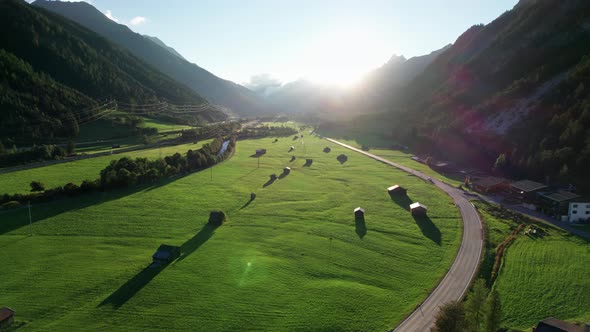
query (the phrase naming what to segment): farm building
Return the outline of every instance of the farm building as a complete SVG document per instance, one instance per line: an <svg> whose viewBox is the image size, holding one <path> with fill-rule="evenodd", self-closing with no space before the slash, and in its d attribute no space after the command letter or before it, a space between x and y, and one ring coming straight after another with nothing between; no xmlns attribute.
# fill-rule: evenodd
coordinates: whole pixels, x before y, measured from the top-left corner
<svg viewBox="0 0 590 332"><path fill-rule="evenodd" d="M289 152L293 151L295 148L294 146L290 146Z"/></svg>
<svg viewBox="0 0 590 332"><path fill-rule="evenodd" d="M180 256L180 247L162 244L155 253L152 257L153 259L153 263L160 264L168 264L176 259Z"/></svg>
<svg viewBox="0 0 590 332"><path fill-rule="evenodd" d="M15 312L13 309L6 307L2 307L4 308L0 308L0 331L7 330L10 325L14 322L14 316Z"/></svg>
<svg viewBox="0 0 590 332"><path fill-rule="evenodd" d="M520 180L522 181L513 182L509 188L512 194L518 198L525 200L532 201L536 200L536 194L540 191L547 188L547 185L540 183L528 180Z"/></svg>
<svg viewBox="0 0 590 332"><path fill-rule="evenodd" d="M216 226L221 226L226 220L226 216L224 212L222 211L212 211L211 213L210 211L210 216L208 222L209 224L218 227Z"/></svg>
<svg viewBox="0 0 590 332"><path fill-rule="evenodd" d="M558 217L567 213L569 205L568 203L580 197L580 196L574 193L563 191L558 191L556 192L542 192L538 194L538 198L540 210L546 214L551 216Z"/></svg>
<svg viewBox="0 0 590 332"><path fill-rule="evenodd" d="M260 155L258 156L265 154L266 154L267 150L265 149L256 149L256 155Z"/></svg>
<svg viewBox="0 0 590 332"><path fill-rule="evenodd" d="M325 147L323 150L323 152L327 153L331 152L331 148L329 147Z"/></svg>
<svg viewBox="0 0 590 332"><path fill-rule="evenodd" d="M417 202L410 204L410 211L413 216L426 216L427 212L427 206L424 205L418 202Z"/></svg>
<svg viewBox="0 0 590 332"><path fill-rule="evenodd" d="M533 332L590 332L590 328L586 327L583 327L554 318L551 317L540 321L536 327L533 327Z"/></svg>
<svg viewBox="0 0 590 332"><path fill-rule="evenodd" d="M479 192L486 193L497 192L509 189L509 184L508 180L502 178L494 177L485 177L483 178L479 178L471 181L471 187L475 190Z"/></svg>
<svg viewBox="0 0 590 332"><path fill-rule="evenodd" d="M363 208L359 207L358 207L354 209L354 212L355 218L360 218L364 217L365 210Z"/></svg>
<svg viewBox="0 0 590 332"><path fill-rule="evenodd" d="M590 221L590 202L570 202L568 209L568 222L573 223L585 222Z"/></svg>
<svg viewBox="0 0 590 332"><path fill-rule="evenodd" d="M285 174L289 174L291 170L291 169L290 167L286 167L283 169L283 173Z"/></svg>
<svg viewBox="0 0 590 332"><path fill-rule="evenodd" d="M387 190L390 195L406 195L407 191L408 190L398 185L394 185L389 187L388 186Z"/></svg>

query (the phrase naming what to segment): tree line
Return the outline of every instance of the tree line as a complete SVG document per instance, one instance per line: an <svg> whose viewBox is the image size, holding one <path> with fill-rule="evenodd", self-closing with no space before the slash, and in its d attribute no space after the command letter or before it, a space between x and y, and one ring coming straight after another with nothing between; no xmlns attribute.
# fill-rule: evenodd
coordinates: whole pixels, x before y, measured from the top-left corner
<svg viewBox="0 0 590 332"><path fill-rule="evenodd" d="M42 181L31 181L31 194L5 194L0 197L0 205L7 207L19 206L15 202L22 204L29 202L43 202L66 196L74 196L97 191L105 191L137 185L153 183L161 179L184 175L202 170L212 166L230 157L234 152L237 138L235 134L225 138L219 137L197 150L189 150L183 154L178 153L155 160L149 160L145 158L139 158L133 159L126 157L111 161L100 173L100 178L93 180L84 180L80 185L69 183L54 188L46 189ZM223 145L227 141L227 148L223 153L219 153Z"/></svg>

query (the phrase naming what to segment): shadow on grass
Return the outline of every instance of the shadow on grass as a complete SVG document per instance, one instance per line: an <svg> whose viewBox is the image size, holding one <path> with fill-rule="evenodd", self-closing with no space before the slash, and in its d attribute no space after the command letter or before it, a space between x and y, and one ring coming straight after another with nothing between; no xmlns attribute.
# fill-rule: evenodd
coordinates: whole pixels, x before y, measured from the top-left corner
<svg viewBox="0 0 590 332"><path fill-rule="evenodd" d="M33 204L31 208L31 218L33 224L40 221L50 218L63 213L79 210L92 206L115 200L143 191L150 191L167 185L181 178L182 177L177 177L170 179L165 179L152 184L140 185L103 192L88 193L73 197L64 197L45 203ZM0 236L15 230L29 225L29 219L27 206L21 208L12 210L0 211ZM28 229L24 232L28 233Z"/></svg>
<svg viewBox="0 0 590 332"><path fill-rule="evenodd" d="M360 239L361 239L366 235L367 231L364 215L359 215L361 216L355 216L355 230Z"/></svg>
<svg viewBox="0 0 590 332"><path fill-rule="evenodd" d="M284 172L280 174L278 178L280 179L284 179L286 177L291 173L289 172Z"/></svg>
<svg viewBox="0 0 590 332"><path fill-rule="evenodd" d="M306 163L302 166L305 167L310 167L312 165L313 161L313 159L306 159Z"/></svg>
<svg viewBox="0 0 590 332"><path fill-rule="evenodd" d="M296 157L294 156L292 156L290 160L290 162L292 162L296 160Z"/></svg>
<svg viewBox="0 0 590 332"><path fill-rule="evenodd" d="M440 246L441 244L441 232L428 216L413 216L413 217L423 234L425 236Z"/></svg>
<svg viewBox="0 0 590 332"><path fill-rule="evenodd" d="M271 177L267 182L263 184L263 187L265 187L269 186L275 182L278 178L276 177Z"/></svg>
<svg viewBox="0 0 590 332"><path fill-rule="evenodd" d="M410 209L409 207L411 203L412 205L412 201L410 198L407 194L389 194L390 197L392 201L405 210L409 211Z"/></svg>
<svg viewBox="0 0 590 332"><path fill-rule="evenodd" d="M248 200L241 208L240 206L240 210L245 208L251 204L251 202L255 199L252 199Z"/></svg>
<svg viewBox="0 0 590 332"><path fill-rule="evenodd" d="M130 279L100 303L99 306L110 305L116 309L122 306L148 284L169 265L152 266L152 265L146 267L140 272ZM183 260L198 249L203 244L212 237L217 227L206 223L199 232L193 237L185 242L181 247L181 255L177 261L179 262Z"/></svg>
<svg viewBox="0 0 590 332"><path fill-rule="evenodd" d="M181 249L181 257L176 261L180 262L195 251L203 244L212 237L214 233L218 226L207 224L205 224L197 234L186 242L182 244Z"/></svg>
<svg viewBox="0 0 590 332"><path fill-rule="evenodd" d="M123 285L100 303L99 306L112 305L116 309L123 305L143 288L161 272L165 269L167 265L159 265L161 266L153 267L147 266L139 273L129 280Z"/></svg>

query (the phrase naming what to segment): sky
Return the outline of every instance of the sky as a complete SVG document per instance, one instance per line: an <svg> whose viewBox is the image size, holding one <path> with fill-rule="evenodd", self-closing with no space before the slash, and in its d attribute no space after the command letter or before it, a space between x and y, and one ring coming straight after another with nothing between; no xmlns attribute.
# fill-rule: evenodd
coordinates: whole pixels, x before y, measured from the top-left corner
<svg viewBox="0 0 590 332"><path fill-rule="evenodd" d="M458 36L474 24L488 23L516 4L516 0L283 0L91 0L90 3L110 18L128 26L136 32L158 37L189 60L220 77L242 84L262 78L286 82L302 78L321 83L348 85L359 79L363 74L384 64L394 54L409 57L426 54L455 41Z"/></svg>

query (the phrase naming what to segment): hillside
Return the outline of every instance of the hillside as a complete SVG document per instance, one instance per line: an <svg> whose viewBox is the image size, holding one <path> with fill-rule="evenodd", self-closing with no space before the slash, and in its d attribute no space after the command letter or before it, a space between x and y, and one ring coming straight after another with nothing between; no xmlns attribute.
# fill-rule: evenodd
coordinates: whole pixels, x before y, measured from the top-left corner
<svg viewBox="0 0 590 332"><path fill-rule="evenodd" d="M0 140L11 142L28 139L38 142L51 137L66 137L76 135L78 124L98 115L91 110L82 110L98 105L97 101L112 100L130 104L147 104L161 102L180 104L200 105L202 111L196 116L203 121L212 121L224 119L224 115L199 95L92 32L64 18L16 0L8 0L0 2L0 28L3 32L0 38L2 49L2 67L6 78L0 82L2 92L2 126L10 129L0 131Z"/></svg>
<svg viewBox="0 0 590 332"><path fill-rule="evenodd" d="M153 66L178 81L183 83L194 91L203 96L210 102L230 109L241 116L247 116L261 114L269 111L266 103L253 92L240 85L220 78L195 64L189 62L171 51L163 42L159 43L134 32L126 26L112 21L91 5L85 2L66 2L38 0L32 4L64 16L86 27L129 51L138 58Z"/></svg>
<svg viewBox="0 0 590 332"><path fill-rule="evenodd" d="M378 120L381 124L385 119L390 125L388 132L396 132L395 137L436 155L490 168L502 153L508 161L497 170L506 175L531 177L542 181L548 179L555 184L573 183L590 191L590 183L586 171L590 166L590 130L590 92L587 87L590 70L590 2L581 0L562 2L546 0L534 1L522 1L489 24L474 26L461 35L453 45L442 53L396 98L377 107L389 111L389 115Z"/></svg>

